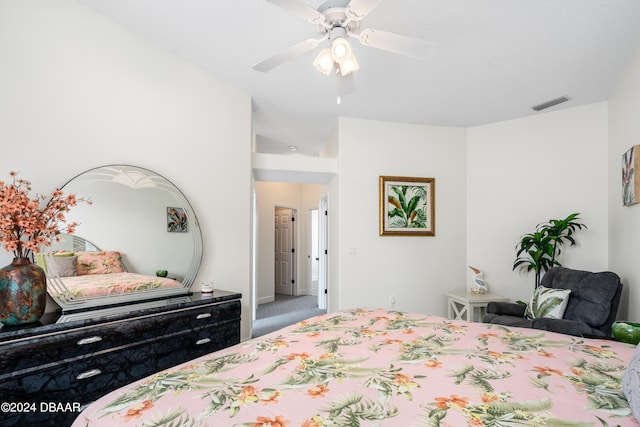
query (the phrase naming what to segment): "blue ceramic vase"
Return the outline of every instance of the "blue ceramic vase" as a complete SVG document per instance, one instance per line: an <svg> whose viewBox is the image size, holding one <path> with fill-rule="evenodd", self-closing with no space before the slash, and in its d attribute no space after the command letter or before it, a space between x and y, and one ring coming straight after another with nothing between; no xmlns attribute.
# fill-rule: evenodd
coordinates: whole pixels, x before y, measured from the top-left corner
<svg viewBox="0 0 640 427"><path fill-rule="evenodd" d="M46 275L43 269L31 262L28 258L18 257L9 265L0 270L0 322L6 325L15 325L37 322L44 313L46 305Z"/></svg>

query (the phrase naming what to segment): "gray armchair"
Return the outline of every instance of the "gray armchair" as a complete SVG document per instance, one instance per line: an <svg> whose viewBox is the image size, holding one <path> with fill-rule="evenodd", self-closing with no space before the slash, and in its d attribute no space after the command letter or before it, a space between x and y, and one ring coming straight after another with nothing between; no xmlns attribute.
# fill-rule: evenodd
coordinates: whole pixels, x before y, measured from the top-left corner
<svg viewBox="0 0 640 427"><path fill-rule="evenodd" d="M505 302L491 302L487 305L486 314L483 320L486 323L532 328L585 337L607 338L611 337L611 325L615 321L623 286L618 275L611 272L591 272L571 269L563 267L553 267L546 272L540 284L548 288L567 289L571 291L563 319L543 318L528 319L524 317L526 307L521 304Z"/></svg>

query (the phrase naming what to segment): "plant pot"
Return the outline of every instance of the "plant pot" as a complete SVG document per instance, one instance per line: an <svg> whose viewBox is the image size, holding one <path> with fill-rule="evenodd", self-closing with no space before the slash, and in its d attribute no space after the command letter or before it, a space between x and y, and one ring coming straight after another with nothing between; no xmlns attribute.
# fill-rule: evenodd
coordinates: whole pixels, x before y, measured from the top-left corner
<svg viewBox="0 0 640 427"><path fill-rule="evenodd" d="M37 322L44 313L46 305L46 275L42 268L33 263L27 258L18 257L9 265L0 269L0 322L6 325L15 325Z"/></svg>
<svg viewBox="0 0 640 427"><path fill-rule="evenodd" d="M640 342L640 324L631 322L622 321L618 322L614 322L612 325L612 333L615 339L619 341L636 345Z"/></svg>

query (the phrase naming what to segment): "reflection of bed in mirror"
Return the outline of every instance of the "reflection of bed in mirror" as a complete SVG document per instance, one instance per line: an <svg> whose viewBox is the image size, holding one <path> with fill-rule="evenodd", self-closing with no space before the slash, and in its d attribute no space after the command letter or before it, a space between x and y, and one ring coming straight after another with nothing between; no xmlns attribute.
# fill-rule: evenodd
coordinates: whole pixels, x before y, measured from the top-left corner
<svg viewBox="0 0 640 427"><path fill-rule="evenodd" d="M108 307L108 312L118 312L117 306L144 302L145 306L161 304L160 300L188 294L197 273L202 257L202 239L197 219L189 202L178 188L159 174L140 167L125 165L110 165L91 169L73 178L62 187L62 191L91 199L92 205L78 205L68 212L67 220L79 223L75 236L61 235L61 241L44 250L37 259L48 273L48 290L51 297L61 308L64 314ZM156 275L157 270L167 270L167 278ZM125 311L131 308L123 307L119 311ZM176 228L176 220L181 222ZM82 315L77 313L72 319Z"/></svg>

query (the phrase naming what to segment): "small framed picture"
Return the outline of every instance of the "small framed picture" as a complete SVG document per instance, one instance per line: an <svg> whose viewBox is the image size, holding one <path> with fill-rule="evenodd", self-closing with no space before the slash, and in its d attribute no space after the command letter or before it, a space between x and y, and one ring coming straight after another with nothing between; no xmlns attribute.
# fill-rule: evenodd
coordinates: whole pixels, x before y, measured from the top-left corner
<svg viewBox="0 0 640 427"><path fill-rule="evenodd" d="M175 207L167 207L167 232L187 232L188 227L186 214L183 208Z"/></svg>
<svg viewBox="0 0 640 427"><path fill-rule="evenodd" d="M380 218L380 236L390 235L413 236L435 236L435 178L425 178L390 176L380 176L379 186L380 196L379 214Z"/></svg>
<svg viewBox="0 0 640 427"><path fill-rule="evenodd" d="M634 145L622 155L622 184L623 206L629 206L640 202L640 145Z"/></svg>

